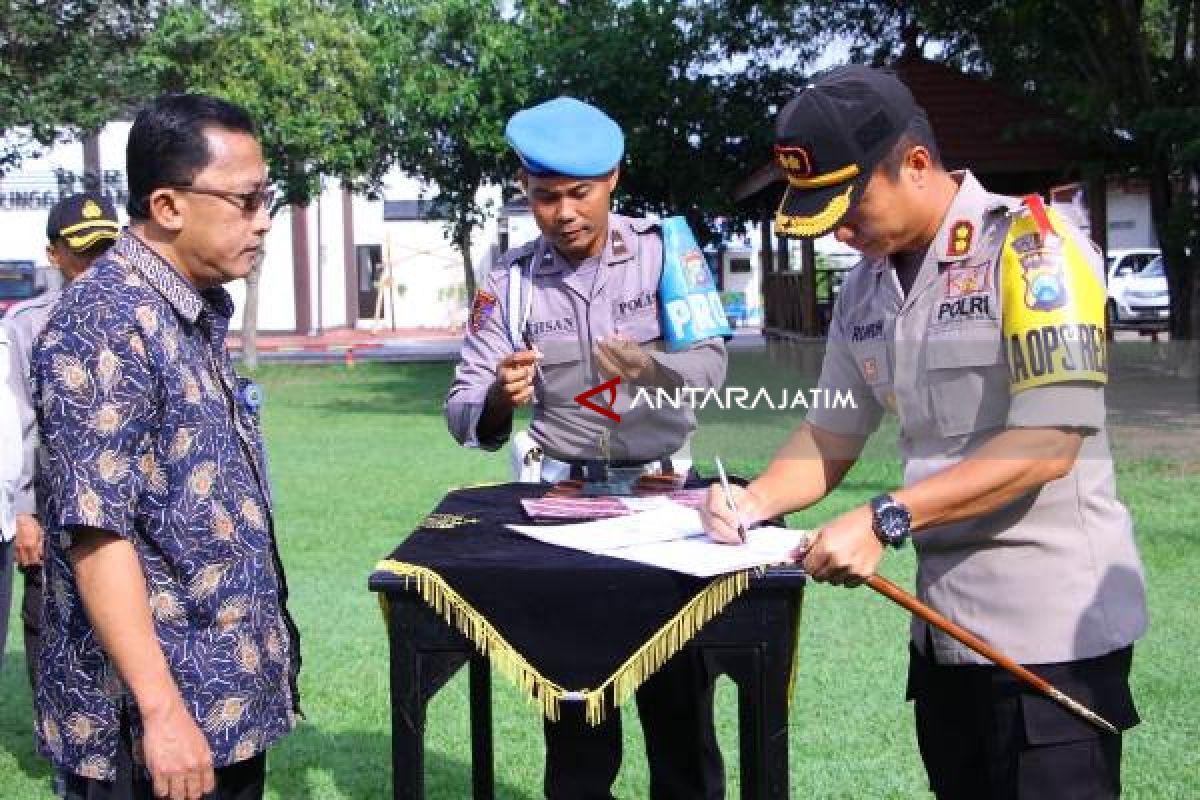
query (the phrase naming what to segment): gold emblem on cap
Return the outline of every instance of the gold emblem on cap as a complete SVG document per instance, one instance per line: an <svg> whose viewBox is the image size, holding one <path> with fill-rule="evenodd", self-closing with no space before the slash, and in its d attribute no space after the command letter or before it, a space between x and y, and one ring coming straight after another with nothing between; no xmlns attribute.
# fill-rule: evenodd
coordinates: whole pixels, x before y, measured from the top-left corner
<svg viewBox="0 0 1200 800"><path fill-rule="evenodd" d="M81 214L84 219L95 219L103 216L103 212L100 206L92 199L88 199L82 207Z"/></svg>

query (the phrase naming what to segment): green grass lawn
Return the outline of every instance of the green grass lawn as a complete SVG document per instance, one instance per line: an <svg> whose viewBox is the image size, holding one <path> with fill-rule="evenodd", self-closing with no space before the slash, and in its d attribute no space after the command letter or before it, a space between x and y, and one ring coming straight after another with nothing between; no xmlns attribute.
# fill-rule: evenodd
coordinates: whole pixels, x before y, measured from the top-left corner
<svg viewBox="0 0 1200 800"><path fill-rule="evenodd" d="M268 394L264 417L275 485L280 542L293 594L291 606L302 633L304 725L270 752L269 796L283 800L390 797L389 724L385 633L375 598L366 589L366 576L450 487L506 479L508 457L460 450L446 432L440 408L451 365L363 365L356 367L266 367L260 373ZM792 795L811 798L907 798L927 796L908 707L903 700L908 620L902 611L865 589L853 591L816 586L807 591L799 654L799 676L791 713ZM1200 573L1200 471L1192 461L1158 457L1120 463L1120 495L1133 510L1149 580L1153 627L1137 652L1133 680L1144 723L1126 738L1126 796L1136 798L1200 798L1200 694L1196 686L1200 633L1194 621L1194 576ZM33 753L19 627L14 613L0 688L0 799L17 800L51 798L49 768ZM542 745L539 712L501 678L494 683L497 797L541 798ZM428 721L428 784L430 798L467 798L470 793L465 679L460 674L433 700ZM695 452L704 459L719 451L739 475L757 471L802 413L705 413ZM900 468L892 453L893 428L883 431L841 489L814 510L794 516L793 524L809 526L900 482ZM619 797L638 798L645 795L646 767L635 713L625 713L626 755L616 790ZM737 781L734 687L724 678L719 687L719 725L732 783ZM748 384L767 375L779 386L793 375L760 355L745 354L736 359L731 380ZM885 571L896 581L912 586L912 549L888 557Z"/></svg>

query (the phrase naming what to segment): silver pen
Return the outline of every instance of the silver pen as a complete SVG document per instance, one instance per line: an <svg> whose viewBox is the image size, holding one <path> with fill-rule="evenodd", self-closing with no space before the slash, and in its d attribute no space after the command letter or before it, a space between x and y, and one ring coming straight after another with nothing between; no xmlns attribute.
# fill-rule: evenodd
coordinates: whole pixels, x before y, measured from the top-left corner
<svg viewBox="0 0 1200 800"><path fill-rule="evenodd" d="M720 458L715 456L714 459L715 463L728 507L734 514L738 521L737 529L740 539L743 544L746 542L746 530L736 506L727 476Z"/></svg>

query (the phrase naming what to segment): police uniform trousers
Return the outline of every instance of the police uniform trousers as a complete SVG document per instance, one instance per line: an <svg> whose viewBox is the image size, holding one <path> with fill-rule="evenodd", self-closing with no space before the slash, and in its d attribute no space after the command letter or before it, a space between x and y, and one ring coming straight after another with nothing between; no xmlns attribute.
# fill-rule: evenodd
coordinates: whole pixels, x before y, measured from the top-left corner
<svg viewBox="0 0 1200 800"><path fill-rule="evenodd" d="M714 677L707 669L697 649L686 646L645 682L635 694L644 734L650 779L648 800L719 800L724 797L724 771L713 722ZM559 722L544 721L546 756L544 789L547 800L608 800L621 763L622 735L619 709L612 709L598 727L586 724L583 704L567 702L562 704Z"/></svg>
<svg viewBox="0 0 1200 800"><path fill-rule="evenodd" d="M40 649L42 622L43 590L43 567L38 565L19 568L24 581L21 615L23 627L27 672L31 688L35 697L38 679L37 666Z"/></svg>
<svg viewBox="0 0 1200 800"><path fill-rule="evenodd" d="M118 742L115 767L117 774L114 781L102 781L71 774L66 777L66 789L64 800L155 800L152 783L143 767L135 764L132 755L132 741L127 718L122 714L121 732ZM216 790L203 796L204 800L260 800L264 797L266 753L260 753L253 758L215 770Z"/></svg>
<svg viewBox="0 0 1200 800"><path fill-rule="evenodd" d="M935 662L931 644L923 656L911 645L908 698L913 701L919 747L933 792L939 800L1105 800L1120 797L1121 736L1104 732L1024 684L1005 670L989 665L946 665ZM1027 666L1063 692L1100 715L1122 731L1139 723L1128 682L1133 646L1100 657L1063 663Z"/></svg>

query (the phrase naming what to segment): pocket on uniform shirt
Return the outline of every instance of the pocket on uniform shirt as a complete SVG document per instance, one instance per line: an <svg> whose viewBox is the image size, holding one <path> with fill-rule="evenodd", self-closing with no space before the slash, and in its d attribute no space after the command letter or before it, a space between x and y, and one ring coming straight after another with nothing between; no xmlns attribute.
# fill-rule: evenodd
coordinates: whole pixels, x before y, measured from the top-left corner
<svg viewBox="0 0 1200 800"><path fill-rule="evenodd" d="M1002 339L988 340L958 340L930 343L926 352L926 376L929 389L931 406L939 431L944 436L958 436L1001 427L1005 425L1010 399L1010 377Z"/></svg>
<svg viewBox="0 0 1200 800"><path fill-rule="evenodd" d="M540 362L540 368L545 384L545 400L553 404L561 404L573 402L574 397L587 388L580 345L576 340L550 340L536 343L537 348L544 355Z"/></svg>
<svg viewBox="0 0 1200 800"><path fill-rule="evenodd" d="M656 314L652 310L640 313L636 313L617 321L615 326L618 334L626 336L640 344L654 341L662 337L661 328Z"/></svg>

